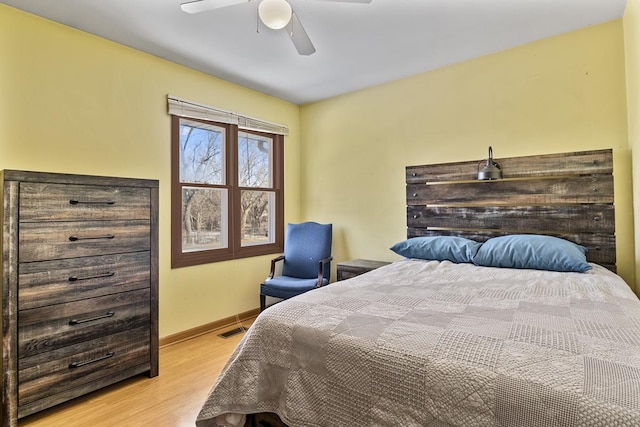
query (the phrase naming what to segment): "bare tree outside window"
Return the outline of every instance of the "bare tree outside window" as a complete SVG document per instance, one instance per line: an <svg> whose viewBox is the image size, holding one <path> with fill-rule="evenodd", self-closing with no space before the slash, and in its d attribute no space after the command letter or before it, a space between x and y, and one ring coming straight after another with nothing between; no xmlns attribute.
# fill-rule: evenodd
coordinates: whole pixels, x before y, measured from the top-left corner
<svg viewBox="0 0 640 427"><path fill-rule="evenodd" d="M183 187L183 251L188 252L188 251L212 249L227 246L227 239L221 230L226 229L226 222L222 213L225 209L225 202L227 198L227 193L225 189Z"/></svg>
<svg viewBox="0 0 640 427"><path fill-rule="evenodd" d="M273 192L265 191L247 190L246 188L264 189L272 187L272 153L273 139L264 136L242 132L238 138L238 176L239 186L243 188L241 192L241 246L246 246L273 242L273 217L272 212L275 201Z"/></svg>
<svg viewBox="0 0 640 427"><path fill-rule="evenodd" d="M182 120L180 126L180 179L181 183L200 184L224 184L224 153L225 129L217 126L186 120ZM182 198L182 222L183 226L182 235L182 247L184 252L226 247L227 241L221 230L227 226L224 220L223 209L226 205L227 193L224 189L189 187L183 187Z"/></svg>
<svg viewBox="0 0 640 427"><path fill-rule="evenodd" d="M183 120L180 125L180 182L187 183L224 184L224 150L225 128Z"/></svg>
<svg viewBox="0 0 640 427"><path fill-rule="evenodd" d="M241 129L236 124L215 122L194 118L172 116L172 202L171 226L172 268L282 252L284 241L284 208L283 185L284 139L281 134L267 133Z"/></svg>
<svg viewBox="0 0 640 427"><path fill-rule="evenodd" d="M238 164L239 186L245 187L268 188L272 186L272 139L243 132L239 134L238 141Z"/></svg>

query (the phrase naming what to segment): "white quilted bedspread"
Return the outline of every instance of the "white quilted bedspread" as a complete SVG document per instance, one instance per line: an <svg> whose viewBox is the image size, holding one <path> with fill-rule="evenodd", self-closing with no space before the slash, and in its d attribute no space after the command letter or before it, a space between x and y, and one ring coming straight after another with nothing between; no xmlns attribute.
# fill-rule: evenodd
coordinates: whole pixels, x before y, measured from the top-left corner
<svg viewBox="0 0 640 427"><path fill-rule="evenodd" d="M446 262L403 260L346 281L338 282L271 307L260 315L227 363L197 418L197 426L234 426L233 414L275 412L291 427L430 426L597 427L640 426L640 302L620 277L597 265L584 274L490 268Z"/></svg>

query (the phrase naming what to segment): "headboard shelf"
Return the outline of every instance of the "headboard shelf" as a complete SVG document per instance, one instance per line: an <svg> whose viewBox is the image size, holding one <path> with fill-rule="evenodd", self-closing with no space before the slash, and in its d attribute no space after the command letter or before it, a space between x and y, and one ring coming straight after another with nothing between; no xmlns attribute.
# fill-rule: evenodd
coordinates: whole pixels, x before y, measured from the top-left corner
<svg viewBox="0 0 640 427"><path fill-rule="evenodd" d="M478 165L483 161L414 166L406 167L407 236L454 235L482 241L492 237L509 234L544 234L563 238L585 246L588 250L586 259L616 271L615 219L612 150L600 150L498 159L504 174L504 179L492 181L476 181Z"/></svg>
<svg viewBox="0 0 640 427"><path fill-rule="evenodd" d="M613 203L613 175L586 175L564 176L554 179L545 178L520 180L470 181L437 185L429 185L428 183L407 185L407 204L423 204L427 196L431 204L441 205L451 203L463 203L486 205L496 204L501 205L506 203L517 204L596 203ZM508 169L504 168L505 174L511 173Z"/></svg>
<svg viewBox="0 0 640 427"><path fill-rule="evenodd" d="M541 176L574 175L587 174L591 175L598 174L611 175L613 171L613 159L610 150L588 151L508 158L498 158L503 170L509 170L507 178L530 177ZM414 166L407 166L406 171L406 184L426 182L476 180L478 169L483 160L473 161Z"/></svg>

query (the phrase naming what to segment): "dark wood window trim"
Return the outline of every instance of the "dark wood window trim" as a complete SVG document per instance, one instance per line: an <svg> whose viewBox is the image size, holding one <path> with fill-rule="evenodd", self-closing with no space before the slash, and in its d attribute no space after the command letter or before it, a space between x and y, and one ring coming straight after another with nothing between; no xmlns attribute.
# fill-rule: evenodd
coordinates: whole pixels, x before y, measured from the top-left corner
<svg viewBox="0 0 640 427"><path fill-rule="evenodd" d="M275 192L275 234L274 243L241 247L240 199L242 190L247 188L238 186L238 177L237 168L238 158L237 145L239 129L237 125L193 119L188 120L213 124L226 129L226 137L225 146L226 185L202 185L209 188L227 188L229 196L228 211L228 247L226 248L188 252L182 252L182 185L180 181L180 117L172 115L171 120L171 262L172 268L176 268L222 261L279 253L283 252L284 244L284 135L270 134L252 131L245 131L254 134L266 136L273 140L273 188L249 188L253 190L266 190ZM192 187L199 184L187 184Z"/></svg>

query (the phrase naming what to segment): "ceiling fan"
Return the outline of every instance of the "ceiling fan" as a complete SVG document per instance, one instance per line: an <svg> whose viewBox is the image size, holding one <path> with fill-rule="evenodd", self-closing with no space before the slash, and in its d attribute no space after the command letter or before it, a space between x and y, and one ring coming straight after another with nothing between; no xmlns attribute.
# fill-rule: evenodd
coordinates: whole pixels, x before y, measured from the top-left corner
<svg viewBox="0 0 640 427"><path fill-rule="evenodd" d="M258 6L258 14L260 22L269 28L276 30L282 29L286 27L286 29L296 49L300 55L312 55L316 50L314 46L302 25L297 15L287 0L257 0L260 2ZM196 0L187 2L181 4L181 9L185 12L193 14L210 10L217 9L252 1L253 0ZM351 3L370 3L372 0L323 0L327 1Z"/></svg>

